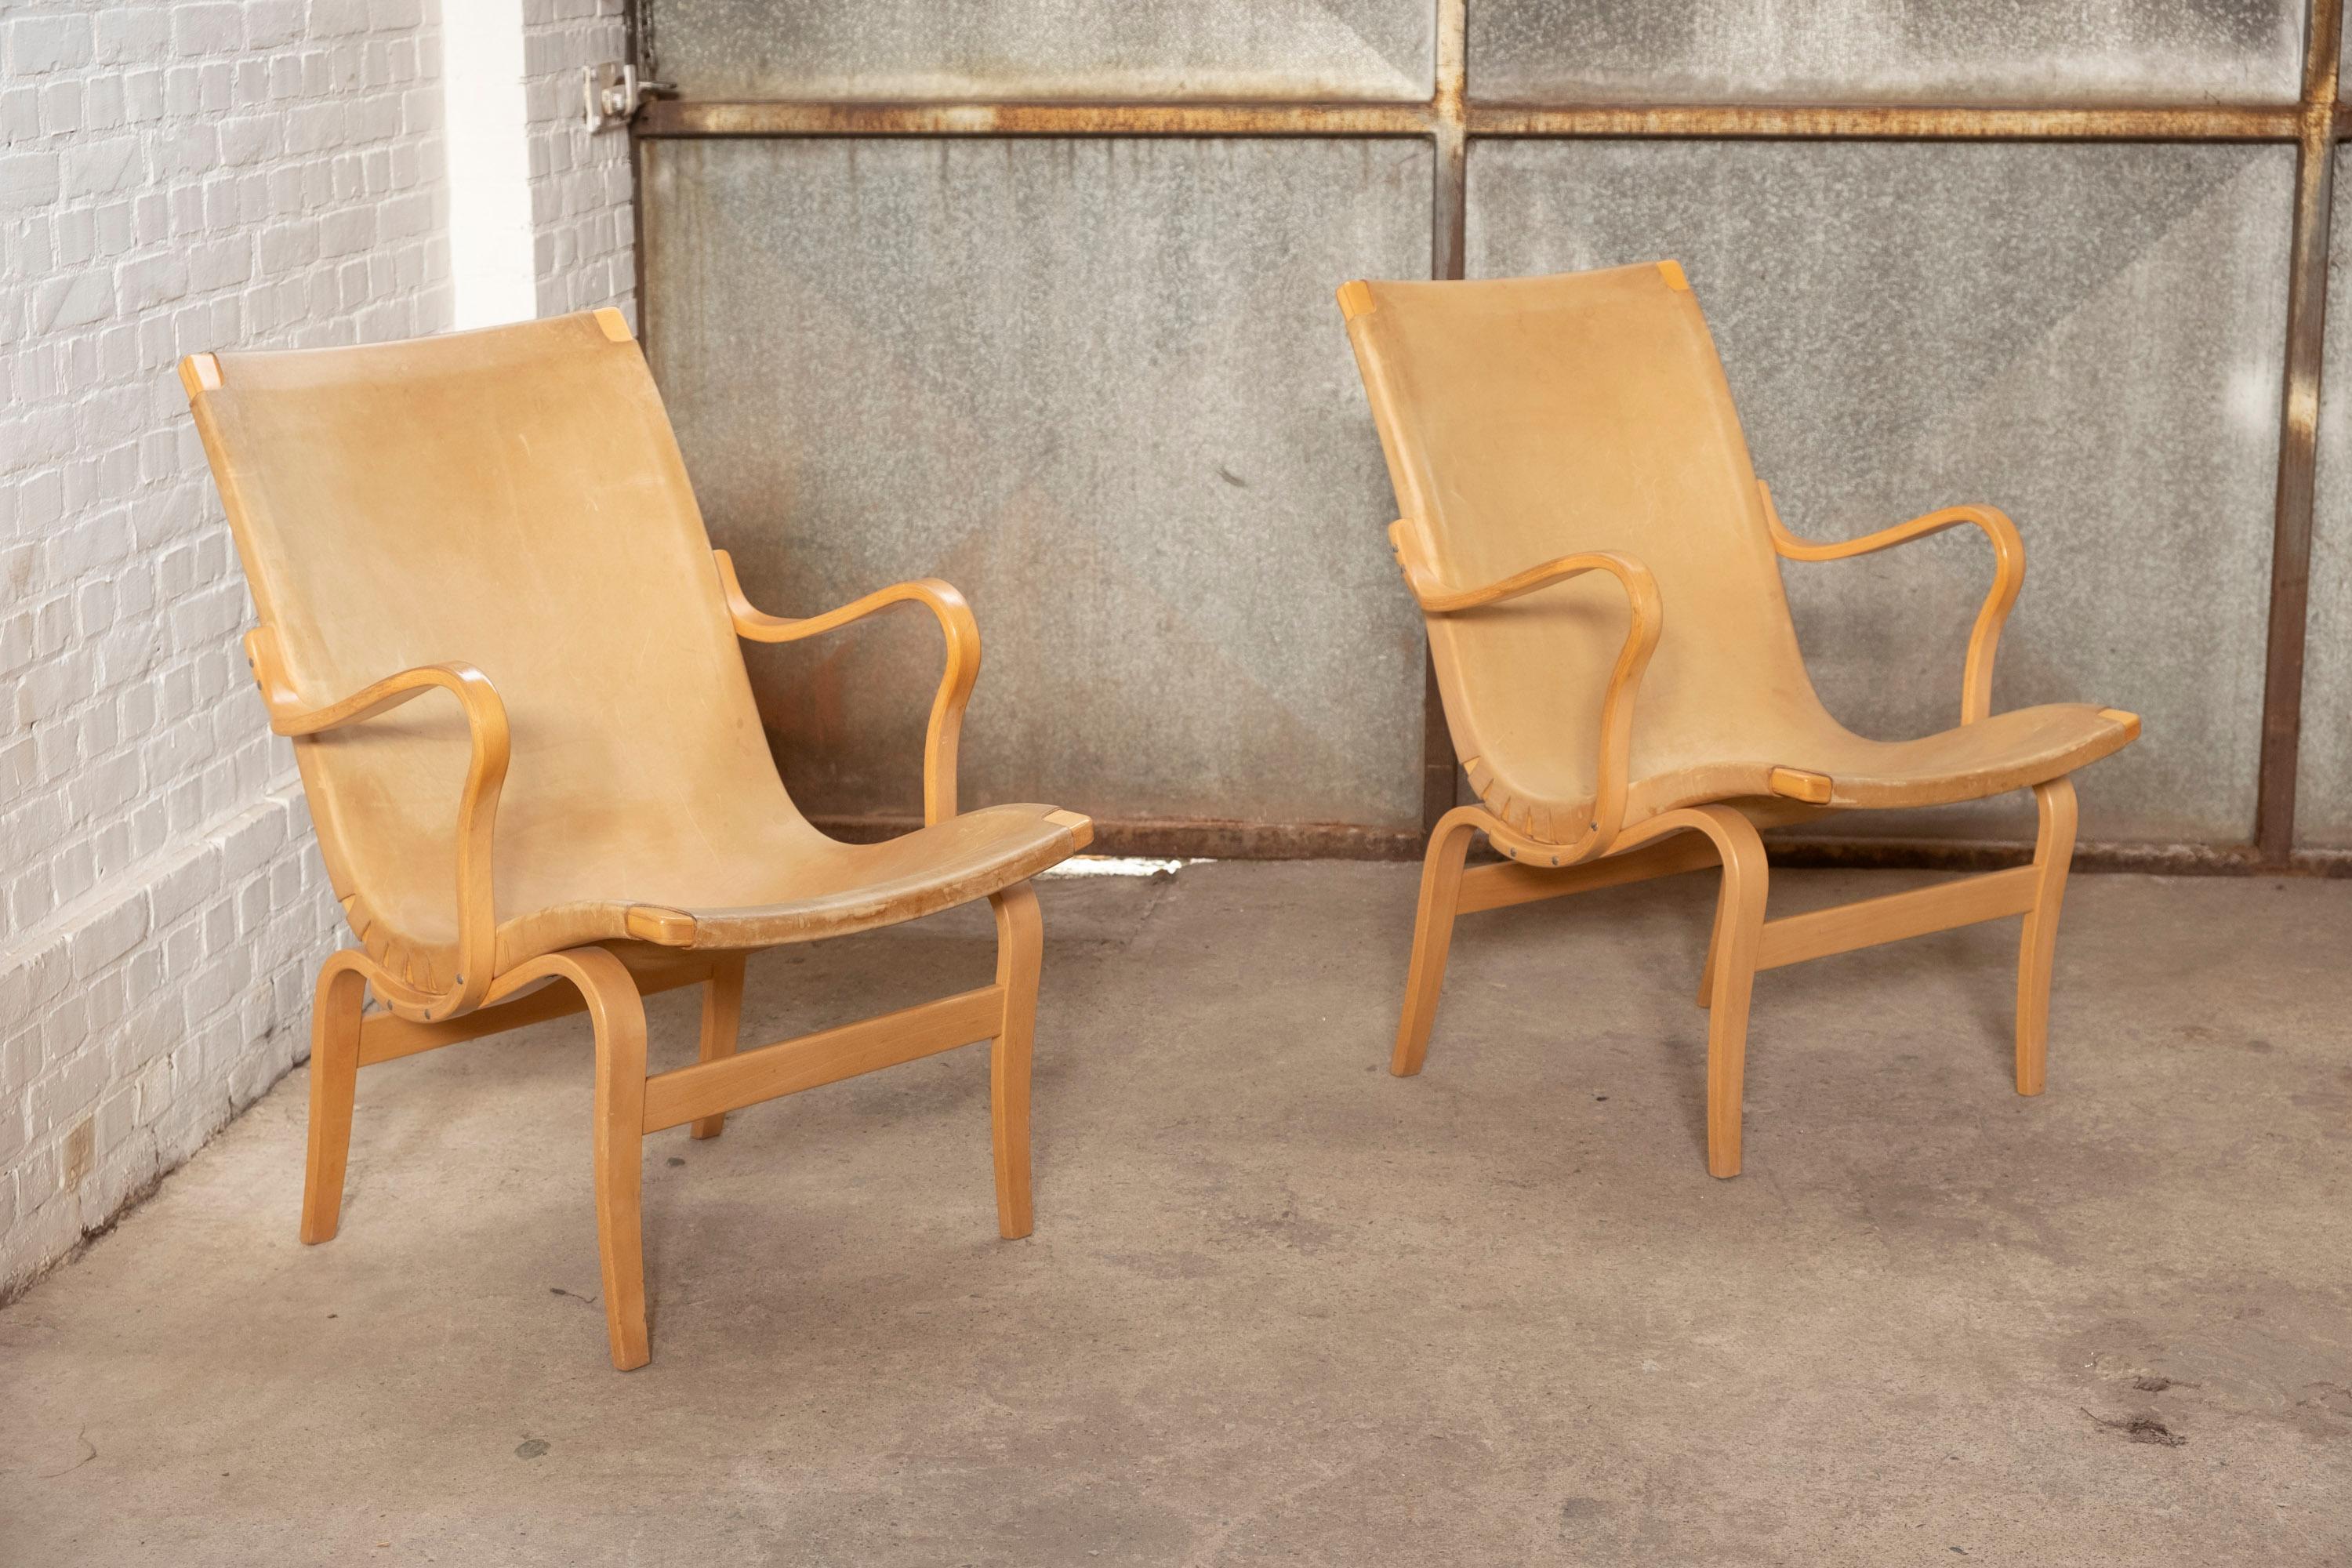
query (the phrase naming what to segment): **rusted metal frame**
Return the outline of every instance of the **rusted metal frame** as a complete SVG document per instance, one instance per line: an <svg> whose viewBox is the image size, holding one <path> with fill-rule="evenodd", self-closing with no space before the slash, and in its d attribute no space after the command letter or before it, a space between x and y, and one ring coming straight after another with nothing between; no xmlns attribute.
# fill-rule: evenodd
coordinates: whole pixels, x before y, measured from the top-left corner
<svg viewBox="0 0 2352 1568"><path fill-rule="evenodd" d="M1970 140L2296 142L2298 160L2256 841L2252 847L2081 845L2077 868L2237 874L2265 871L2352 876L2352 856L2292 848L2334 142L2352 134L2352 108L2337 103L2340 0L2313 0L2308 16L2304 89L2297 105L2046 108L1899 105L1555 105L1468 102L1466 91L1466 0L1438 0L1435 89L1429 102L801 102L649 103L632 129L635 138L782 136L1427 136L1433 148L1432 277L1458 279L1465 270L1467 142L1474 138ZM1213 857L1411 858L1420 847L1413 835L1342 825L1139 820L1100 824L1097 847L1104 852ZM1953 869L2014 864L2030 858L2030 846L1924 840L1803 840L1774 847L1775 861L1798 865L1894 865ZM1430 663L1424 658L1423 830L1458 800L1458 765ZM865 817L825 824L846 837L882 837L919 825ZM635 263L643 332L644 250L640 213Z"/></svg>
<svg viewBox="0 0 2352 1568"><path fill-rule="evenodd" d="M1553 105L1473 102L1466 100L1458 12L1453 27L1440 27L1438 91L1432 100L1328 101L715 100L654 100L646 104L632 126L638 138L900 137L1431 137L1440 149L1435 227L1452 226L1454 263L1458 266L1462 216L1445 198L1459 192L1464 147L1471 139L1791 139L1916 141L1972 140L2289 142L2302 139L2311 116L2296 104L2041 108L1902 105ZM2332 103L2323 134L2336 134Z"/></svg>
<svg viewBox="0 0 2352 1568"><path fill-rule="evenodd" d="M1419 860L1425 846L1424 837L1418 829L1388 829L1325 823L1289 824L1208 819L1097 819L1088 854L1178 858ZM919 815L850 816L816 815L809 819L822 831L846 842L875 843L921 828Z"/></svg>
<svg viewBox="0 0 2352 1568"><path fill-rule="evenodd" d="M1866 837L1831 839L1768 836L1765 841L1770 864L1776 868L1845 869L1908 869L1947 872L1985 872L2031 864L2034 845L2012 840L1956 840ZM2233 876L2269 874L2352 876L2352 855L2342 856L2338 866L2322 856L2297 855L2289 866L2263 865L2252 846L2111 842L2078 843L2071 866L2074 872Z"/></svg>
<svg viewBox="0 0 2352 1568"><path fill-rule="evenodd" d="M2333 165L2337 130L2342 0L2312 0L2308 14L2286 317L2286 334L2255 829L2257 856L2264 867L2284 867L2294 855L2319 412L2330 242Z"/></svg>
<svg viewBox="0 0 2352 1568"><path fill-rule="evenodd" d="M631 282L633 313L640 348L650 363L651 348L647 338L645 216L645 165L635 115L623 130L627 138L630 170ZM645 0L621 0L624 60L647 68L654 58L654 39L645 13ZM642 72L646 79L653 79L649 68Z"/></svg>
<svg viewBox="0 0 2352 1568"><path fill-rule="evenodd" d="M640 352L652 363L653 338L646 306L646 244L645 156L641 140L632 133L629 140L629 158L631 168L632 285L635 322Z"/></svg>
<svg viewBox="0 0 2352 1568"><path fill-rule="evenodd" d="M1193 819L1098 819L1089 854L1179 858L1244 859L1338 859L1419 861L1426 841L1418 830L1369 828L1344 824L1277 824ZM1773 833L1765 841L1772 866L1803 868L1914 869L1956 872L1987 872L2032 863L2032 842L1875 837L1834 838L1785 837ZM2352 850L2301 849L2282 864L2263 863L2252 845L2094 842L2079 844L2072 866L2078 873L2122 872L2170 875L2284 875L2352 879ZM921 827L918 815L886 817L813 816L821 830L850 842L876 842ZM1472 864L1510 864L1481 847L1472 852Z"/></svg>
<svg viewBox="0 0 2352 1568"><path fill-rule="evenodd" d="M1433 104L1418 101L1143 102L767 100L730 101L656 100L647 104L632 127L639 137L1412 137L1432 135L1437 121Z"/></svg>
<svg viewBox="0 0 2352 1568"><path fill-rule="evenodd" d="M1473 138L1748 139L2129 141L2145 142L2293 142L2300 136L2305 120L2300 105L2191 105L2108 108L1800 104L1553 105L1481 102L1468 105L1466 132Z"/></svg>

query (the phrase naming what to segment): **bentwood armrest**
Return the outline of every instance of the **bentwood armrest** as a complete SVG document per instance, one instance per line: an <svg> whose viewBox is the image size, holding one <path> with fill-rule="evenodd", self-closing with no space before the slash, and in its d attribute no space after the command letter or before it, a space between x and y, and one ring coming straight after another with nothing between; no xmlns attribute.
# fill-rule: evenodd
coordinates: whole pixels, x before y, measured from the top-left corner
<svg viewBox="0 0 2352 1568"><path fill-rule="evenodd" d="M927 578L895 584L820 616L803 618L778 617L758 610L748 602L726 550L713 551L737 635L746 640L766 643L789 642L827 633L899 602L919 602L929 608L940 622L945 644L945 667L927 726L924 767L925 823L934 826L957 816L957 779L961 723L980 668L981 641L976 621L963 595L944 581Z"/></svg>
<svg viewBox="0 0 2352 1568"><path fill-rule="evenodd" d="M510 755L510 735L505 706L486 674L470 664L453 662L413 668L386 678L338 702L305 710L286 683L268 629L257 626L244 638L247 653L269 713L273 732L289 737L318 734L381 715L436 689L456 696L469 726L470 755L457 814L457 973L451 990L436 994L423 992L386 997L420 1009L428 1023L469 1011L482 1003L495 980L496 920L493 892L494 823ZM375 980L380 988L398 989L396 981Z"/></svg>
<svg viewBox="0 0 2352 1568"><path fill-rule="evenodd" d="M1811 542L1790 534L1781 522L1766 484L1758 482L1775 550L1788 559L1813 562L1852 558L1928 537L1965 523L1981 528L1992 545L1995 558L1994 578L1973 626L1964 666L1962 724L1982 721L1990 713L1992 676L1999 638L2023 584L2026 561L2022 539L2011 520L1998 509L1975 505L1952 506L1856 539L1833 542Z"/></svg>
<svg viewBox="0 0 2352 1568"><path fill-rule="evenodd" d="M1450 615L1497 605L1555 584L1597 571L1613 575L1625 592L1631 613L1627 632L1607 685L1602 709L1592 821L1565 858L1572 861L1603 847L1616 837L1623 818L1631 772L1631 731L1638 688L1657 643L1662 625L1662 601L1654 575L1640 560L1616 552L1582 552L1557 558L1476 588L1450 592L1435 583L1414 562L1409 524L1401 519L1389 531L1408 585L1425 614Z"/></svg>

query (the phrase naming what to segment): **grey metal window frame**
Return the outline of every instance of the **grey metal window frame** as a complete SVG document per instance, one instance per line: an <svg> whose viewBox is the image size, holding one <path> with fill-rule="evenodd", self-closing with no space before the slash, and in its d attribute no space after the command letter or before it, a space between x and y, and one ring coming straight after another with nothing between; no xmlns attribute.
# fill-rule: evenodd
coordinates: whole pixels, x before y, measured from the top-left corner
<svg viewBox="0 0 2352 1568"><path fill-rule="evenodd" d="M646 138L1240 137L1421 138L1432 144L1431 277L1464 277L1467 145L1475 139L1979 141L2293 143L2297 147L2254 837L2250 845L2084 844L2078 852L2079 868L2189 872L2352 875L2352 850L2295 847L2294 833L2335 148L2352 132L2352 109L2338 101L2344 0L2307 0L2299 98L2292 103L2037 107L1790 102L1648 105L1471 101L1467 92L1467 0L1436 0L1434 90L1426 100L1087 101L864 100L650 100L631 125L633 151ZM1970 842L1809 839L1775 849L1792 863L1974 868L2017 863L2025 847ZM1330 827L1202 824L1197 835L1170 824L1144 848L1163 854L1363 854L1362 835L1325 846ZM1433 678L1425 667L1422 777L1424 829L1455 804L1460 773ZM629 13L635 53L637 4Z"/></svg>

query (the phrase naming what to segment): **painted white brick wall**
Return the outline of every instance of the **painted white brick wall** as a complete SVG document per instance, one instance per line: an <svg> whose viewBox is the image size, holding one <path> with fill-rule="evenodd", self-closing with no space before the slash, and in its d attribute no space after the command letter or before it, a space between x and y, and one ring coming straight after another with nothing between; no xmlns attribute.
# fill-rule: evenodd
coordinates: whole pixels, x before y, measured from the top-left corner
<svg viewBox="0 0 2352 1568"><path fill-rule="evenodd" d="M635 323L634 187L627 134L617 129L591 134L584 124L582 77L584 67L627 58L623 0L524 0L526 132L529 144L538 312L542 316L615 305Z"/></svg>
<svg viewBox="0 0 2352 1568"><path fill-rule="evenodd" d="M310 992L318 957L347 936L327 887L284 743L271 739L236 641L253 614L173 369L181 353L225 346L312 346L442 331L452 320L440 5L463 0L9 0L0 6L0 1300L104 1224L307 1054ZM586 138L563 112L582 62L622 57L618 0L530 0L525 14L538 291L544 310L630 302L632 218L625 137Z"/></svg>
<svg viewBox="0 0 2352 1568"><path fill-rule="evenodd" d="M0 1293L58 1257L258 1095L305 1049L308 975L340 920L315 857L283 743L271 741L236 643L250 606L173 370L180 354L214 346L329 344L432 331L448 321L437 24L423 0L80 3L11 4L0 16L0 379L7 389L0 432L0 687L9 708L0 737Z"/></svg>

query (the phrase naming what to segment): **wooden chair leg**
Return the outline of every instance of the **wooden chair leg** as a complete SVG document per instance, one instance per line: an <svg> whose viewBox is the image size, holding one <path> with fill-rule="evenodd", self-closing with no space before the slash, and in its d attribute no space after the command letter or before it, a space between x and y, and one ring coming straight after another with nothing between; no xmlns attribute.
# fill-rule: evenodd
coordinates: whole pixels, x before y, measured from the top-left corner
<svg viewBox="0 0 2352 1568"><path fill-rule="evenodd" d="M331 955L322 966L314 995L307 1156L300 1237L305 1244L323 1243L337 1235L353 1112L360 1043L366 987L363 974L349 962L354 955L347 952Z"/></svg>
<svg viewBox="0 0 2352 1568"><path fill-rule="evenodd" d="M2049 1000L2055 939L2077 827L2076 797L2070 778L2062 777L2034 787L2039 820L2034 861L2035 900L2024 918L2019 958L2015 1056L2017 1093L2029 1097L2042 1093L2045 1085Z"/></svg>
<svg viewBox="0 0 2352 1568"><path fill-rule="evenodd" d="M1413 942L1399 1028L1392 1053L1391 1071L1398 1077L1415 1076L1423 1066L1442 985L1460 897L1465 856L1476 827L1465 807L1441 817L1428 843L1420 890Z"/></svg>
<svg viewBox="0 0 2352 1568"><path fill-rule="evenodd" d="M992 1149L1001 1237L1010 1240L1026 1237L1033 1231L1030 1115L1032 1050L1042 952L1042 924L1034 890L1026 880L991 896L999 945L995 983L1003 990L1003 1013L991 1053Z"/></svg>
<svg viewBox="0 0 2352 1568"><path fill-rule="evenodd" d="M623 1372L644 1365L649 1358L643 1265L641 1190L646 1079L645 1016L635 982L619 958L601 947L572 949L534 960L520 972L561 975L580 989L594 1031L595 1077L592 1135L593 1166L603 1291L613 1365Z"/></svg>
<svg viewBox="0 0 2352 1568"><path fill-rule="evenodd" d="M1717 964L1717 938L1712 934L1704 961L1696 992L1696 1005L1704 1009L1711 1005L1713 985ZM1713 933L1719 933L1723 925L1729 884L1726 878L1719 888L1717 907L1712 930Z"/></svg>
<svg viewBox="0 0 2352 1568"><path fill-rule="evenodd" d="M733 1056L738 1046L746 962L746 956L739 954L719 958L703 991L698 1060L708 1062ZM693 1121L690 1129L691 1137L698 1140L718 1137L724 1129L725 1112L719 1112Z"/></svg>
<svg viewBox="0 0 2352 1568"><path fill-rule="evenodd" d="M1710 1174L1724 1179L1740 1173L1745 1053L1751 994L1763 927L1769 874L1763 846L1752 824L1730 808L1703 808L1719 826L1712 834L1722 858L1722 879L1711 941L1707 1085L1707 1163Z"/></svg>

